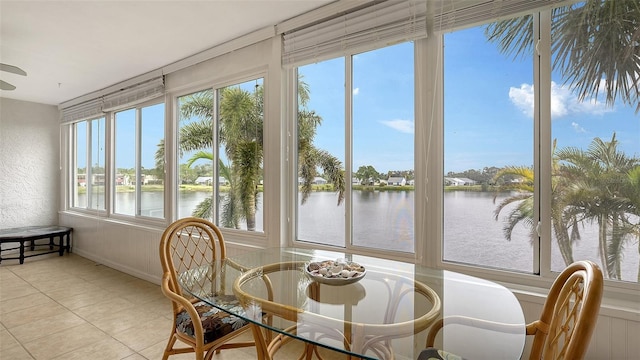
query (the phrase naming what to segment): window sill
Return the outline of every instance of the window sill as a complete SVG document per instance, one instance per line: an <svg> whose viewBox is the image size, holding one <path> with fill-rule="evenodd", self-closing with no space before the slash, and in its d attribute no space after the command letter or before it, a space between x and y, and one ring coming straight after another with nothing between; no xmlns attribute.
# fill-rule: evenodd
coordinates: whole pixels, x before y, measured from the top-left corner
<svg viewBox="0 0 640 360"><path fill-rule="evenodd" d="M602 316L613 317L638 322L640 322L640 302L638 298L640 295L636 292L623 299L617 297L610 296L605 288L605 293L601 303L600 314ZM520 302L534 303L542 306L546 299L547 289L540 288L515 284L511 284L503 283L503 285L513 292Z"/></svg>

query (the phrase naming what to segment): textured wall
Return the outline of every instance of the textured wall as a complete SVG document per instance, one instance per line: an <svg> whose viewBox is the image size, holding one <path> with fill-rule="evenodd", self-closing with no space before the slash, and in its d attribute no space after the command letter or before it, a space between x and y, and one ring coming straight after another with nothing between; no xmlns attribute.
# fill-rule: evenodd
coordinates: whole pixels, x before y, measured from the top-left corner
<svg viewBox="0 0 640 360"><path fill-rule="evenodd" d="M0 98L0 228L34 225L42 225L57 224L58 219L60 179L59 164L59 153L60 145L58 108L54 106L16 100Z"/></svg>

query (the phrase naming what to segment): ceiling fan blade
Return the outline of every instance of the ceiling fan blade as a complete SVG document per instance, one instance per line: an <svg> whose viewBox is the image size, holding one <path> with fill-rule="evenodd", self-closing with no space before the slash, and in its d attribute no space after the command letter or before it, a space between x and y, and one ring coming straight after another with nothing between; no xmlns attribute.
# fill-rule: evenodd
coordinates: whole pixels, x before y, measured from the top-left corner
<svg viewBox="0 0 640 360"><path fill-rule="evenodd" d="M4 81L0 80L0 90L15 90L16 88L16 87Z"/></svg>
<svg viewBox="0 0 640 360"><path fill-rule="evenodd" d="M0 70L20 75L26 76L27 74L26 72L18 67L11 65L0 63Z"/></svg>

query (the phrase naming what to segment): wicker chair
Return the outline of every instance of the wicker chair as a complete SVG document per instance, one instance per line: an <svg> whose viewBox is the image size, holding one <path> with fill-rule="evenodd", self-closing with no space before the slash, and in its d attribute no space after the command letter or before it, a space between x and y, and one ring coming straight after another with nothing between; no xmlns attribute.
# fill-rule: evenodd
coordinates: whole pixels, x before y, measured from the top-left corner
<svg viewBox="0 0 640 360"><path fill-rule="evenodd" d="M173 222L163 233L160 244L160 257L163 270L162 289L163 294L171 300L173 311L173 325L168 343L163 354L163 360L174 354L194 352L197 360L210 359L214 353L226 348L235 348L255 345L253 341L233 342L229 341L251 329L246 323L236 318L229 319L230 315L193 298L184 293L178 283L178 274L190 269L198 267L226 257L226 251L223 237L219 229L209 221L197 218L185 218ZM187 347L175 347L177 340L187 345ZM229 296L228 301L237 301L233 296ZM217 276L214 272L212 276Z"/></svg>
<svg viewBox="0 0 640 360"><path fill-rule="evenodd" d="M567 267L555 280L550 290L542 310L540 318L526 325L526 334L534 336L529 360L567 359L576 360L583 359L589 344L598 317L603 289L603 276L599 267L591 261L577 261ZM436 334L443 325L443 321L439 320L430 330L427 339L427 349L423 350L418 359L431 359L446 358L447 352L433 348ZM478 321L478 319L466 319L474 325L491 329L496 326L509 328L509 325ZM466 318L455 318L451 323L462 324ZM447 318L444 323L450 323ZM502 327L499 331L505 331Z"/></svg>

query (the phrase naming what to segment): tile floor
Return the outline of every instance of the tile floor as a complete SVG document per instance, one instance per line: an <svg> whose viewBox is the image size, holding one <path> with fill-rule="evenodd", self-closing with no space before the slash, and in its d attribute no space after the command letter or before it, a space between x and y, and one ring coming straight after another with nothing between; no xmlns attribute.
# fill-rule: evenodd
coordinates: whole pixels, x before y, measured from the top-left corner
<svg viewBox="0 0 640 360"><path fill-rule="evenodd" d="M0 266L0 359L5 360L85 359L100 360L124 359L128 360L161 359L172 324L170 303L163 295L158 285L128 275L74 254L66 254L62 257L53 254L25 259L24 265L19 265L17 260L5 260ZM255 348L244 348L223 351L212 358L218 360L243 360L256 358ZM292 353L298 345L293 343L291 348L278 354L278 359L298 358ZM171 355L170 360L195 359L193 354Z"/></svg>

